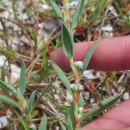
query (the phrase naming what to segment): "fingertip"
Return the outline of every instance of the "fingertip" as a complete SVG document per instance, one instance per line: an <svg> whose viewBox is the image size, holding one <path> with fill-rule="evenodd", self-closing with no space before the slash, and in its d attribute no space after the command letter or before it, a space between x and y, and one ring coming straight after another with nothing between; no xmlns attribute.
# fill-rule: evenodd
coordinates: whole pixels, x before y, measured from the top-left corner
<svg viewBox="0 0 130 130"><path fill-rule="evenodd" d="M59 67L65 71L70 71L71 69L69 62L69 58L66 57L64 53L62 48L59 48L53 51L49 54L50 59L56 63ZM75 43L74 48L74 56L73 54L74 61L82 61L88 49L90 44L85 42L81 42L83 43Z"/></svg>
<svg viewBox="0 0 130 130"><path fill-rule="evenodd" d="M83 127L82 128L81 130L97 129L102 128L100 129L105 129L109 128L110 129L114 129L125 128L130 127L130 121L129 123L130 115L130 109L129 111L130 105L130 99L127 99L129 100L125 101L118 106L109 111L101 117L89 123Z"/></svg>
<svg viewBox="0 0 130 130"><path fill-rule="evenodd" d="M63 52L63 49L62 48L58 48L58 49L51 52L50 55L50 60L54 61L59 67L65 71L69 71L70 70L69 61L68 59Z"/></svg>

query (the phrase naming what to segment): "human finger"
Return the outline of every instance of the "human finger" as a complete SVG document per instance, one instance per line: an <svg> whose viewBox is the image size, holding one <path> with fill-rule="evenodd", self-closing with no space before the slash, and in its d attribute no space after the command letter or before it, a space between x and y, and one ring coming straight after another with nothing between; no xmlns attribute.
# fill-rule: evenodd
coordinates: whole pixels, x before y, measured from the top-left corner
<svg viewBox="0 0 130 130"><path fill-rule="evenodd" d="M89 64L88 69L93 69L106 71L115 70L126 70L130 69L130 35L128 36L112 38L109 38L100 40L98 47L96 49L93 54ZM60 48L50 53L50 59L54 61L65 71L70 71L70 67L68 58L65 55L62 48ZM83 60L86 53L93 43L93 41L91 42L84 42L76 43L74 46L74 61L81 61Z"/></svg>
<svg viewBox="0 0 130 130"><path fill-rule="evenodd" d="M93 130L93 129L97 130L101 129L99 130L106 130L104 129L111 130L125 130L124 128L130 129L130 99L122 103L118 106L114 108L105 114L100 118L95 120L81 128L81 130Z"/></svg>

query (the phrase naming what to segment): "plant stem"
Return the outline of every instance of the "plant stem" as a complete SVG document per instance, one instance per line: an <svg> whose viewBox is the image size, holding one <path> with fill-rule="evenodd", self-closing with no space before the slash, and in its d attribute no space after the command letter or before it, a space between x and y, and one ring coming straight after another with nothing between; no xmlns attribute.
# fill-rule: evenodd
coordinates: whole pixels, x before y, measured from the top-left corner
<svg viewBox="0 0 130 130"><path fill-rule="evenodd" d="M80 83L80 78L79 73L74 63L74 61L72 57L70 60L70 64L72 69L73 75L75 81L76 89L73 90L73 95L74 109L74 128L75 126L74 130L79 130L80 128L80 123L81 119L79 115L79 108L78 104L80 96L80 91L79 87Z"/></svg>

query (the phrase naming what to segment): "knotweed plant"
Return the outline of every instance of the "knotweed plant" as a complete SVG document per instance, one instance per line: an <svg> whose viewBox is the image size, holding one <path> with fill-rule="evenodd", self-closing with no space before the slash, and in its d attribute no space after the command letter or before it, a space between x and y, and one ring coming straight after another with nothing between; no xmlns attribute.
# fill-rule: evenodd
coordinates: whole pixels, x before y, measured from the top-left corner
<svg viewBox="0 0 130 130"><path fill-rule="evenodd" d="M69 103L71 104L70 107L68 114L66 117L66 127L62 125L62 129L75 130L79 130L83 120L90 118L91 114L98 113L98 111L101 111L99 106L92 109L88 112L86 114L83 114L84 106L84 101L81 92L82 89L83 91L83 87L80 82L80 77L85 71L87 67L92 55L100 40L98 40L94 43L93 44L86 55L83 61L84 62L80 61L74 62L73 53L74 55L74 37L73 39L74 30L77 26L81 16L83 8L84 8L85 0L79 0L78 3L77 7L74 13L72 19L70 15L69 0L62 0L63 5L63 9L62 12L53 0L49 0L50 3L56 13L62 20L61 33L62 45L64 53L69 60L73 75L74 81L74 82L72 85L70 82L67 78L64 72L53 62L52 61L52 65L56 73L59 78L63 83L66 87L72 96L73 97L73 101ZM118 96L112 97L109 100L110 104L112 101L116 101L119 97L121 95L116 95ZM104 0L103 3L107 2ZM103 109L107 108L105 107L105 105ZM103 102L106 103L107 101Z"/></svg>
<svg viewBox="0 0 130 130"><path fill-rule="evenodd" d="M101 112L103 111L118 100L120 96L120 94L115 95L104 100L98 105L91 108L90 110L86 111L84 109L84 102L83 97L81 92L83 89L83 87L80 80L80 77L84 74L93 53L97 46L100 41L100 39L99 39L95 42L94 42L86 54L83 61L74 61L74 35L75 29L78 25L78 23L82 14L83 9L85 4L85 0L78 0L78 4L75 11L73 15L71 13L69 3L69 2L73 0L62 0L63 6L62 10L60 9L54 0L48 0L48 2L52 7L55 12L56 16L61 19L62 23L61 28L61 40L64 53L69 60L70 66L72 71L74 82L75 83L71 83L65 73L61 69L58 65L52 61L51 62L52 67L53 67L56 74L66 88L69 93L72 97L72 101L70 101L68 107L67 111L63 113L65 117L65 120L59 121L61 123L57 124L61 127L62 130L80 130L81 126L88 121L92 119L92 117L97 115ZM8 94L4 93L0 94L0 101L6 102L7 103L17 108L22 114L19 114L15 109L14 111L16 114L20 122L23 129L26 130L36 130L37 128L35 124L33 122L33 115L32 113L34 109L38 103L43 94L48 88L52 83L50 83L43 93L36 100L36 91L32 92L32 93L28 100L25 96L25 92L27 84L29 77L26 77L26 68L24 63L22 63L21 68L21 73L17 88L14 87L10 85L3 80L0 81L0 87L8 92L15 97L16 100L11 99ZM45 115L41 120L41 122L38 128L38 130L48 130L47 121L47 116ZM101 5L100 3L99 9L102 10L103 6L107 1L108 0L102 0ZM32 75L37 73L40 71L36 71ZM46 70L48 70L49 69L48 64ZM41 76L43 78L44 76L45 75ZM100 15L101 11L99 11ZM93 21L95 20L94 18ZM45 56L46 58L46 53Z"/></svg>

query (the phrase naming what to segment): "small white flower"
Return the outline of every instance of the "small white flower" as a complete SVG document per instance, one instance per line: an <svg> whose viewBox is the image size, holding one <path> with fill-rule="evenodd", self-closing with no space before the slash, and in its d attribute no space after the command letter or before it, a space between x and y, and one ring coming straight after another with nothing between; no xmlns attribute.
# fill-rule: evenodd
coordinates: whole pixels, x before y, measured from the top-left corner
<svg viewBox="0 0 130 130"><path fill-rule="evenodd" d="M29 127L32 129L36 129L36 126L33 124L32 123Z"/></svg>
<svg viewBox="0 0 130 130"><path fill-rule="evenodd" d="M84 89L83 85L80 84L79 86L79 90L84 90Z"/></svg>
<svg viewBox="0 0 130 130"><path fill-rule="evenodd" d="M71 94L67 91L66 94L66 100L70 102L74 101L73 100L73 98Z"/></svg>
<svg viewBox="0 0 130 130"><path fill-rule="evenodd" d="M75 8L78 4L78 1L72 1L70 4L71 7L75 6Z"/></svg>
<svg viewBox="0 0 130 130"><path fill-rule="evenodd" d="M79 107L79 113L82 113L83 111L83 107Z"/></svg>
<svg viewBox="0 0 130 130"><path fill-rule="evenodd" d="M77 61L73 63L75 64L75 65L81 69L83 68L83 62L81 61Z"/></svg>
<svg viewBox="0 0 130 130"><path fill-rule="evenodd" d="M73 89L77 86L75 84L71 84L70 87L72 89Z"/></svg>

